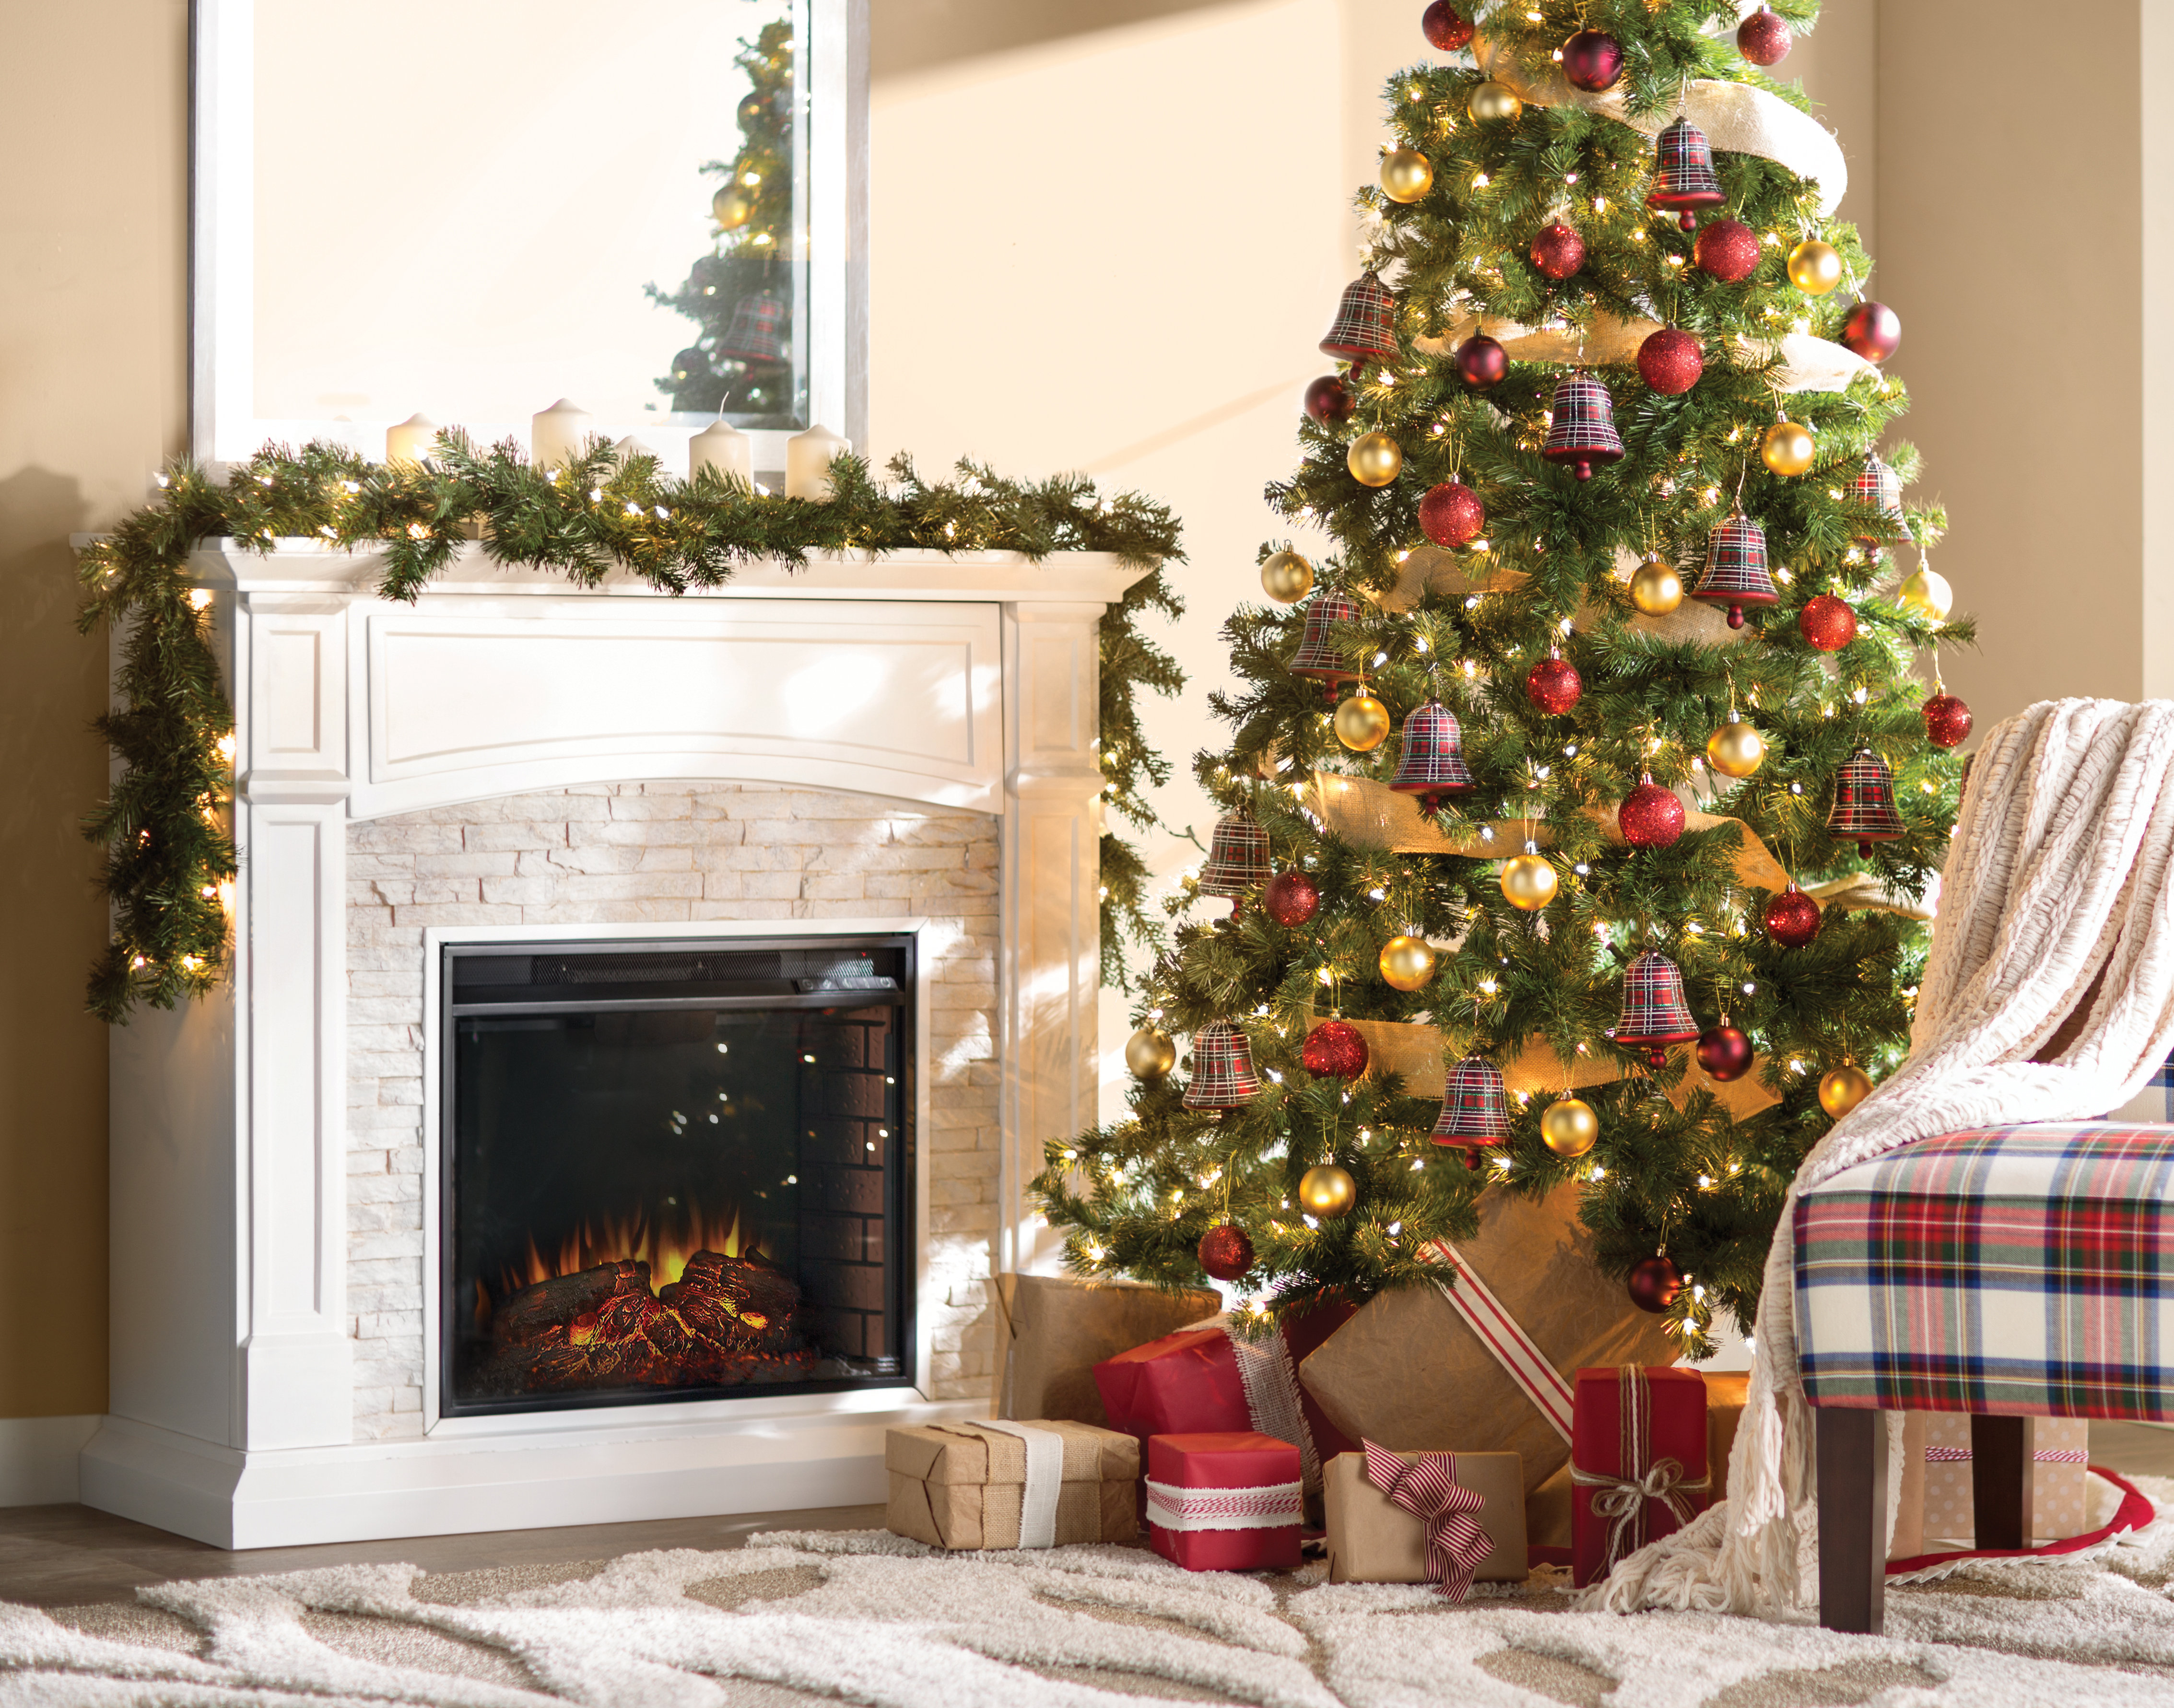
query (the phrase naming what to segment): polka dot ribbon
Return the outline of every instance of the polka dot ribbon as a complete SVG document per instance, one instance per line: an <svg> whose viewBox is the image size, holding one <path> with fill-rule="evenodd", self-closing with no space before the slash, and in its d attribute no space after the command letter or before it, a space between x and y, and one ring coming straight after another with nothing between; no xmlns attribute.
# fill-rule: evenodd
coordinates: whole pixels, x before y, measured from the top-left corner
<svg viewBox="0 0 2174 1708"><path fill-rule="evenodd" d="M1474 1517L1484 1506L1482 1496L1455 1482L1455 1455L1439 1452L1421 1453L1414 1463L1369 1440L1363 1442L1366 1478L1395 1505L1420 1519L1426 1527L1426 1564L1444 1597L1454 1603L1467 1599L1477 1568L1494 1549L1494 1539Z"/></svg>

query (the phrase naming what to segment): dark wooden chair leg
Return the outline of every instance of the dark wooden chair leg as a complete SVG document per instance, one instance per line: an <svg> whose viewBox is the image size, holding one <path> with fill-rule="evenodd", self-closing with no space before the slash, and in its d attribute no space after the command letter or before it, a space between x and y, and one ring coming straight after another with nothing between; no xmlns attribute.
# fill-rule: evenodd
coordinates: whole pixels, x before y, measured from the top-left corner
<svg viewBox="0 0 2174 1708"><path fill-rule="evenodd" d="M2023 1549L2031 1547L2033 1534L2032 1473L2035 1453L2035 1420L2031 1417L1976 1416L1971 1417L1972 1491L1976 1549Z"/></svg>
<svg viewBox="0 0 2174 1708"><path fill-rule="evenodd" d="M1822 1627L1843 1632L1879 1635L1884 1626L1887 1459L1887 1439L1884 1413L1874 1410L1829 1407L1815 1411L1819 1537L1820 1614Z"/></svg>

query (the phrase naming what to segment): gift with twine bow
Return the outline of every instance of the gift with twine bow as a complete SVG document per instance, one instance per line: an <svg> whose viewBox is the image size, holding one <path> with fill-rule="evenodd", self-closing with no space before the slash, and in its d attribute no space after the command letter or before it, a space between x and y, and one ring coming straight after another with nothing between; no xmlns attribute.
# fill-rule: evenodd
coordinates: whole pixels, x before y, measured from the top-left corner
<svg viewBox="0 0 2174 1708"><path fill-rule="evenodd" d="M1623 1559L1643 1546L1683 1527L1709 1503L1706 1381L1695 1370L1626 1365L1620 1367L1580 1370L1575 1386L1572 1448L1574 1581L1580 1588L1604 1577Z"/></svg>

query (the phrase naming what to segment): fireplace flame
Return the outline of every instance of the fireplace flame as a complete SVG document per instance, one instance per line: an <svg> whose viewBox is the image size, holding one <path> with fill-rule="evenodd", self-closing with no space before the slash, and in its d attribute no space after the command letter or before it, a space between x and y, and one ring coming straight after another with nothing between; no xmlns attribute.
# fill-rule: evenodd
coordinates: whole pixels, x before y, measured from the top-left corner
<svg viewBox="0 0 2174 1708"><path fill-rule="evenodd" d="M723 1216L707 1214L690 1200L684 1208L652 1216L649 1210L586 1219L555 1242L540 1247L533 1231L527 1238L524 1259L500 1271L500 1297L535 1284L604 1263L632 1259L648 1262L652 1288L656 1290L680 1279L691 1257L705 1249L733 1257L769 1255L760 1234L744 1226L738 1208Z"/></svg>

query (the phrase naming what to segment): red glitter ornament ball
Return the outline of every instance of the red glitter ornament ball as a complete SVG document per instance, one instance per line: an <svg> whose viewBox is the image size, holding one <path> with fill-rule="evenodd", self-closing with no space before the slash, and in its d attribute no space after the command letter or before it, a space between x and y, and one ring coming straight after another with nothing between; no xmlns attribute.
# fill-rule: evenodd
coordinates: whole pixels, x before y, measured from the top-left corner
<svg viewBox="0 0 2174 1708"><path fill-rule="evenodd" d="M1742 21L1736 33L1737 46L1742 57L1750 63L1768 68L1782 61L1793 46L1793 34L1785 21L1763 6Z"/></svg>
<svg viewBox="0 0 2174 1708"><path fill-rule="evenodd" d="M1418 515L1421 529L1431 542L1443 547L1462 546L1480 535L1486 523L1484 505L1474 489L1454 478L1433 486L1420 500Z"/></svg>
<svg viewBox="0 0 2174 1708"><path fill-rule="evenodd" d="M1577 704L1582 691L1582 678L1573 665L1559 657L1551 656L1538 662L1528 673L1524 686L1530 702L1546 715L1557 716L1568 712Z"/></svg>
<svg viewBox="0 0 2174 1708"><path fill-rule="evenodd" d="M1923 708L1928 740L1935 747L1950 749L1960 744L1970 734L1973 721L1970 707L1958 697L1942 692L1926 700Z"/></svg>
<svg viewBox="0 0 2174 1708"><path fill-rule="evenodd" d="M1316 1076L1349 1079L1360 1076L1368 1066L1369 1052L1364 1036L1349 1023L1339 1019L1330 1019L1316 1024L1302 1042L1301 1060L1306 1072Z"/></svg>
<svg viewBox="0 0 2174 1708"><path fill-rule="evenodd" d="M1817 903L1792 884L1770 900L1764 910L1763 922L1769 937L1782 947L1794 949L1806 946L1818 936L1821 927L1821 911Z"/></svg>
<svg viewBox="0 0 2174 1708"><path fill-rule="evenodd" d="M1835 595L1821 593L1809 600L1799 614L1798 625L1802 636L1814 649L1825 652L1837 652L1854 640L1858 626L1853 609L1847 602Z"/></svg>
<svg viewBox="0 0 2174 1708"><path fill-rule="evenodd" d="M1462 14L1447 0L1433 0L1422 14L1421 27L1429 43L1441 51L1454 51L1468 46L1476 33L1474 24Z"/></svg>
<svg viewBox="0 0 2174 1708"><path fill-rule="evenodd" d="M1558 220L1544 228L1535 237L1529 251L1533 265L1549 278L1560 280L1576 273L1583 264L1586 252L1585 243L1576 230Z"/></svg>
<svg viewBox="0 0 2174 1708"><path fill-rule="evenodd" d="M1760 244L1757 234L1740 221L1724 216L1711 222L1701 230L1692 248L1695 264L1712 277L1724 282L1739 282L1749 277L1760 264Z"/></svg>
<svg viewBox="0 0 2174 1708"><path fill-rule="evenodd" d="M1890 307L1874 300L1862 300L1855 305L1844 323L1839 340L1852 351L1871 362L1882 362L1895 354L1899 346L1901 330L1899 317Z"/></svg>
<svg viewBox="0 0 2174 1708"><path fill-rule="evenodd" d="M1658 849L1670 846L1679 840L1685 824L1685 811L1683 803L1672 791L1657 785L1647 776L1626 797L1619 808L1618 821L1621 834L1634 849Z"/></svg>
<svg viewBox="0 0 2174 1708"><path fill-rule="evenodd" d="M1294 867L1273 878L1263 892L1263 907L1277 925L1290 929L1309 922L1317 911L1322 900L1319 888L1307 874Z"/></svg>
<svg viewBox="0 0 2174 1708"><path fill-rule="evenodd" d="M1676 1265L1668 1257L1658 1255L1641 1260L1631 1268L1626 1288L1632 1303L1640 1310L1657 1315L1666 1311L1681 1291L1684 1278Z"/></svg>
<svg viewBox="0 0 2174 1708"><path fill-rule="evenodd" d="M1459 378L1468 385L1484 388L1497 383L1506 376L1508 364L1506 349L1497 340L1480 332L1462 342L1453 354L1453 366Z"/></svg>
<svg viewBox="0 0 2174 1708"><path fill-rule="evenodd" d="M1620 78L1624 61L1621 47L1614 37L1600 30L1582 30L1565 41L1560 56L1565 78L1573 87L1588 93L1605 92Z"/></svg>
<svg viewBox="0 0 2174 1708"><path fill-rule="evenodd" d="M1753 1064L1754 1050L1744 1031L1724 1021L1701 1035L1694 1048L1697 1064L1714 1080L1725 1083L1741 1078Z"/></svg>
<svg viewBox="0 0 2174 1708"><path fill-rule="evenodd" d="M1650 388L1666 396L1679 396L1695 385L1702 375L1703 361L1701 343L1694 334L1678 329L1664 327L1649 335L1640 345L1636 359L1640 374Z"/></svg>
<svg viewBox="0 0 2174 1708"><path fill-rule="evenodd" d="M1210 1229L1198 1243L1198 1256L1201 1267L1213 1278L1225 1281L1237 1281L1252 1268L1255 1259L1254 1246L1245 1231L1235 1224L1226 1224Z"/></svg>
<svg viewBox="0 0 2174 1708"><path fill-rule="evenodd" d="M1350 419L1356 403L1344 381L1338 376L1327 375L1313 380L1305 391L1303 408L1307 416L1322 424L1336 425Z"/></svg>

